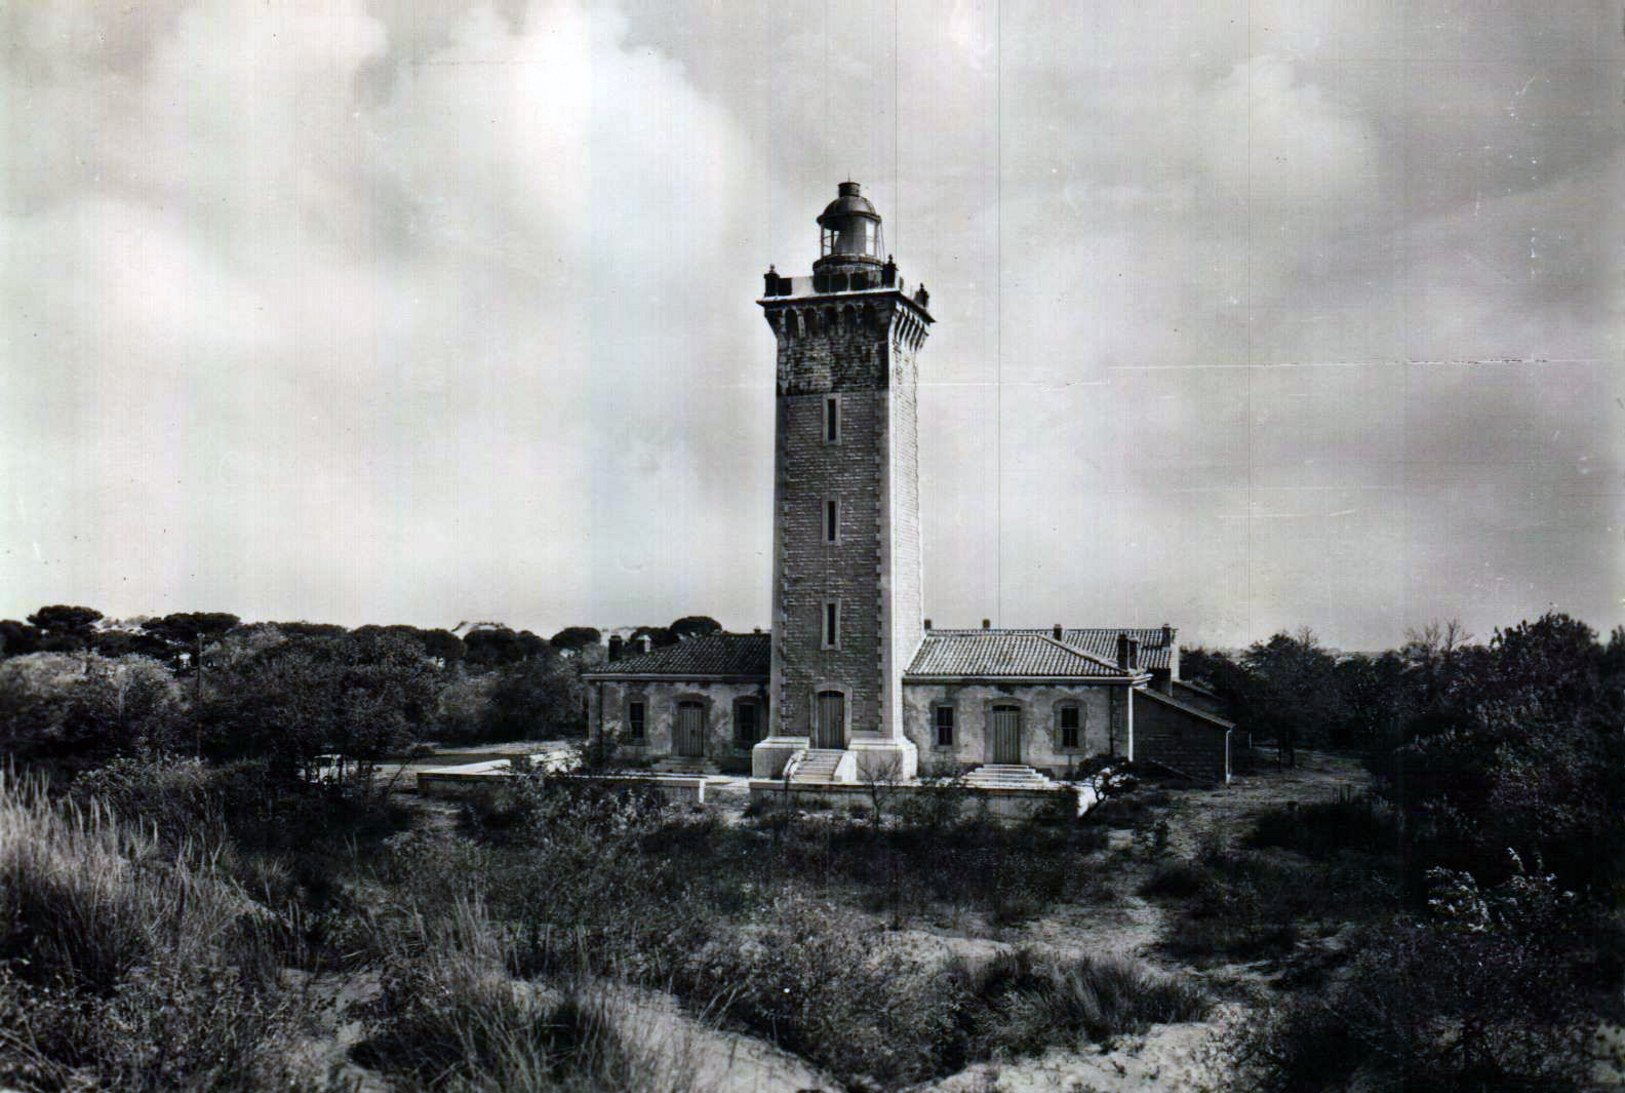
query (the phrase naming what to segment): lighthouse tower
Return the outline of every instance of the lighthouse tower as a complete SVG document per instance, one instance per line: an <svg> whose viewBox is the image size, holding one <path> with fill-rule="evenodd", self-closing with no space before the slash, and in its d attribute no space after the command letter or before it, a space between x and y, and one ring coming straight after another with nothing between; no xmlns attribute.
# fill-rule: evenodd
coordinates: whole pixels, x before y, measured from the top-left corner
<svg viewBox="0 0 1625 1093"><path fill-rule="evenodd" d="M777 367L770 735L753 749L753 775L776 778L793 752L814 748L836 778L913 777L918 769L915 745L904 735L900 677L922 641L922 570L918 483L917 356L932 322L924 286L907 286L884 247L881 218L855 182L847 181L818 218L821 251L810 276L784 276L769 268L760 305L777 339Z"/></svg>

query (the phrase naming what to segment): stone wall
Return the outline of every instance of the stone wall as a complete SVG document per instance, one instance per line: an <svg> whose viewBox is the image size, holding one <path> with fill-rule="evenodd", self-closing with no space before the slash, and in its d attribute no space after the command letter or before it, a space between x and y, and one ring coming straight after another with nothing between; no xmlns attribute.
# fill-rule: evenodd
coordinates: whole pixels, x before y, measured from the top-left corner
<svg viewBox="0 0 1625 1093"><path fill-rule="evenodd" d="M907 683L903 688L905 730L918 749L921 774L947 773L956 767L981 765L992 762L992 707L1011 703L1021 708L1021 762L1053 775L1064 775L1067 769L1089 757L1111 752L1109 695L1114 688L1108 686L1017 684L933 684ZM1081 717L1079 748L1067 750L1060 747L1059 705L1077 703ZM955 742L951 748L936 745L935 708L946 703L955 706Z"/></svg>
<svg viewBox="0 0 1625 1093"><path fill-rule="evenodd" d="M889 398L886 390L839 390L841 440L832 444L822 440L826 392L779 397L777 410L780 451L776 463L777 534L781 559L775 577L775 653L778 663L779 735L806 736L811 732L814 695L826 687L846 694L847 730L877 728L881 719L879 558L881 526L881 485L878 462ZM823 647L824 604L833 600L839 603L839 648ZM824 532L825 503L832 497L839 502L839 542L827 543Z"/></svg>
<svg viewBox="0 0 1625 1093"><path fill-rule="evenodd" d="M596 730L611 734L621 741L620 755L623 759L656 761L671 756L678 702L692 700L703 704L705 726L704 755L725 771L750 772L751 762L750 745L738 746L735 729L735 707L741 699L758 703L758 734L765 734L769 715L767 682L607 681L589 687L589 724ZM645 738L640 742L629 739L628 704L639 701L645 703Z"/></svg>
<svg viewBox="0 0 1625 1093"><path fill-rule="evenodd" d="M1228 782L1230 775L1230 725L1190 707L1186 707L1155 692L1135 690L1133 698L1136 761L1156 762L1205 782Z"/></svg>

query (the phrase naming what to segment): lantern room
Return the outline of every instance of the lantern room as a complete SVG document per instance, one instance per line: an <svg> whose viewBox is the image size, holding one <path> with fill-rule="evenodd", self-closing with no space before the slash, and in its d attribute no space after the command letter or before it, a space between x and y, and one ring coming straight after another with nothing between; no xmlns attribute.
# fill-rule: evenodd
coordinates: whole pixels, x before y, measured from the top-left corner
<svg viewBox="0 0 1625 1093"><path fill-rule="evenodd" d="M870 202L862 196L859 183L848 181L839 184L837 198L829 204L817 219L821 232L820 258L814 265L815 270L829 265L855 263L882 265L884 249L880 217Z"/></svg>

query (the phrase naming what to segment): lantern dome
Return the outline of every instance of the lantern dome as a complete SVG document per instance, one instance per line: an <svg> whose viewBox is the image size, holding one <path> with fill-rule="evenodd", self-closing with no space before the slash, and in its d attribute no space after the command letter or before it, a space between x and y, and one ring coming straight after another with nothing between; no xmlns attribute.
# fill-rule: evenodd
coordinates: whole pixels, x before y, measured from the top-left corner
<svg viewBox="0 0 1625 1093"><path fill-rule="evenodd" d="M839 184L837 198L829 204L817 219L821 232L820 259L813 265L816 271L834 264L858 263L865 265L878 265L882 262L883 244L881 229L881 218L870 201L862 195L858 182L847 181Z"/></svg>

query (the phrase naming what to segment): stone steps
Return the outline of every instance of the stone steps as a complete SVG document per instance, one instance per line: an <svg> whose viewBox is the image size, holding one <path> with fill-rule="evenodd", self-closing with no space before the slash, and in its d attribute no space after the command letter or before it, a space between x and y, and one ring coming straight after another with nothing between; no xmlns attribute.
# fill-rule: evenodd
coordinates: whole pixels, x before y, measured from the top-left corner
<svg viewBox="0 0 1625 1093"><path fill-rule="evenodd" d="M828 783L834 781L837 768L845 754L843 749L808 749L791 774L790 780L792 784L807 783Z"/></svg>
<svg viewBox="0 0 1625 1093"><path fill-rule="evenodd" d="M1019 764L988 764L977 768L965 776L965 784L975 788L998 788L1045 789L1053 787L1054 783L1051 779L1028 766Z"/></svg>

